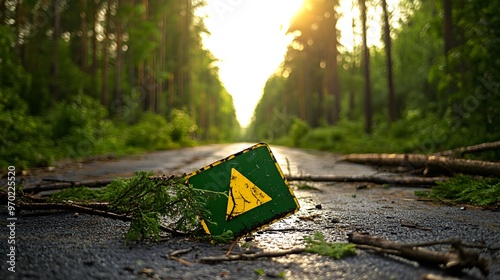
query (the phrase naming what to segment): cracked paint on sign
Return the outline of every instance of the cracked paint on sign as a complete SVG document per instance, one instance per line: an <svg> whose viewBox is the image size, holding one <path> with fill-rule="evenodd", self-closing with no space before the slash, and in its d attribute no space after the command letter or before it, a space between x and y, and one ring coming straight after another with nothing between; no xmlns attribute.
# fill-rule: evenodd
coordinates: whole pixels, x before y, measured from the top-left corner
<svg viewBox="0 0 500 280"><path fill-rule="evenodd" d="M231 173L230 188L228 197L228 201L226 215L226 220L229 220L235 217L253 209L263 204L272 200L268 195L243 175L234 168L232 168Z"/></svg>

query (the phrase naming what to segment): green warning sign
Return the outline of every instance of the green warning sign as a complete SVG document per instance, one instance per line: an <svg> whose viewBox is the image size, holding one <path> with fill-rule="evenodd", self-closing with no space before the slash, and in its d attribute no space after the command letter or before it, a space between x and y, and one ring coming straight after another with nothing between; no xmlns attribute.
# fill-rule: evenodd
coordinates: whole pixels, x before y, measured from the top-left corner
<svg viewBox="0 0 500 280"><path fill-rule="evenodd" d="M299 210L299 205L268 145L261 143L209 165L187 176L187 182L195 188L226 193L228 196L215 196L206 203L210 214L202 223L205 230L209 235L218 235L230 230L237 236L241 236L287 216Z"/></svg>

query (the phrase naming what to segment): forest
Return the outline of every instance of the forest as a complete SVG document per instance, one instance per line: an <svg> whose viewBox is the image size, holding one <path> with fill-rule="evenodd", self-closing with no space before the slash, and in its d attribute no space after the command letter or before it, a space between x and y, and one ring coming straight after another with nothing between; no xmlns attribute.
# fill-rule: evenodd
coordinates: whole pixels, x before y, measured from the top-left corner
<svg viewBox="0 0 500 280"><path fill-rule="evenodd" d="M15 164L21 167L44 166L60 158L78 158L106 154L125 154L151 150L157 150L208 142L222 142L234 140L240 130L231 96L220 81L215 57L202 46L202 34L208 33L201 18L195 15L195 10L206 3L197 0L0 0L0 167Z"/></svg>
<svg viewBox="0 0 500 280"><path fill-rule="evenodd" d="M387 0L304 0L302 8L292 20L288 33L294 36L279 71L268 79L247 134L251 138L293 146L330 150L344 153L361 152L411 152L431 154L441 150L500 140L500 17L497 12L500 8L500 0L440 0L432 1L402 0L391 6ZM344 15L339 7L347 2L352 16L352 46L340 44L340 36L345 34L338 23ZM377 22L381 32L380 44L367 45L367 37L374 27L373 22ZM489 152L479 156L499 160L500 153Z"/></svg>
<svg viewBox="0 0 500 280"><path fill-rule="evenodd" d="M227 142L244 139L299 147L321 149L343 153L388 152L429 154L453 148L500 140L500 15L500 0L442 0L430 1L408 0L304 0L302 7L292 19L287 33L293 36L281 66L267 81L250 125L242 136L231 96L219 77L216 57L203 46L202 37L210 33L195 10L207 4L202 0L0 0L0 166L17 165L21 167L46 166L59 159L112 154L119 155L213 142ZM338 22L348 13L340 9L341 3L352 16L352 44L341 44L341 37L350 31L342 29ZM373 28L380 28L380 44L367 44ZM500 159L499 152L485 152L481 158Z"/></svg>

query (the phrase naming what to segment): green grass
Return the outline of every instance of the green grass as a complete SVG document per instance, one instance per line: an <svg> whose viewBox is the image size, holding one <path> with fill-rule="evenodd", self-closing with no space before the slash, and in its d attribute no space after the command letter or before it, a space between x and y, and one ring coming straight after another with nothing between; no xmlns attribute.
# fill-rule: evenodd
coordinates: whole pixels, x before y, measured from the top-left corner
<svg viewBox="0 0 500 280"><path fill-rule="evenodd" d="M352 255L356 255L355 245L350 243L330 243L324 240L324 235L318 232L314 232L313 236L305 237L304 239L306 243L306 252L319 254L320 255L327 256L336 259L340 259L346 256Z"/></svg>
<svg viewBox="0 0 500 280"><path fill-rule="evenodd" d="M445 182L438 182L437 186L433 187L430 191L420 191L414 192L417 196L449 201L457 203L462 203L480 206L491 206L500 205L500 178L478 178L470 176L458 175Z"/></svg>

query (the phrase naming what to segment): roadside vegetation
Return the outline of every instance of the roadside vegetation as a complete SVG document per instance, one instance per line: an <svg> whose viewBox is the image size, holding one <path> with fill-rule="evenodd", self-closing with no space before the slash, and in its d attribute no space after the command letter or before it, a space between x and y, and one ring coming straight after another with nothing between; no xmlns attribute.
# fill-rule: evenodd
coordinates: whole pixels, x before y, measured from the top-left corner
<svg viewBox="0 0 500 280"><path fill-rule="evenodd" d="M280 68L267 81L246 135L251 141L265 141L281 145L330 151L342 154L366 153L438 155L440 151L500 141L500 83L499 45L494 43L500 38L500 17L490 11L500 9L500 1L469 1L459 4L451 0L435 1L400 0L396 2L359 0L345 1L305 0L302 8L292 20L287 33L293 37ZM493 199L487 198L489 194L496 194L498 186L492 180L472 177L457 177L433 189L429 195L442 199L450 199L464 203L487 205L498 203ZM463 158L498 162L500 158L500 150L496 148L468 154ZM380 40L376 43L367 41L367 29L379 28L381 32ZM461 173L445 169L447 176ZM341 20L348 21L350 26L342 25ZM351 42L346 42L346 36L353 38ZM491 173L483 176L497 176Z"/></svg>
<svg viewBox="0 0 500 280"><path fill-rule="evenodd" d="M2 1L0 5L0 169L13 164L18 168L46 166L59 159L111 154L117 155L172 148L210 142L226 142L234 140L240 132L231 95L227 92L219 78L214 56L203 47L201 39L207 32L202 19L195 15L195 11L203 2L150 0L131 2L103 1L49 1L41 4L35 1Z"/></svg>
<svg viewBox="0 0 500 280"><path fill-rule="evenodd" d="M298 147L319 149L343 153L412 153L431 154L444 150L500 140L499 120L500 110L499 85L500 65L496 58L500 52L498 45L500 17L490 11L500 8L500 1L470 1L459 5L451 1L423 1L403 0L391 4L386 1L328 1L306 0L303 8L292 20L288 33L295 38L288 49L280 69L267 80L262 97L255 110L253 120L247 130L248 139ZM362 38L366 31L366 18L371 19L370 28L380 28L381 38L378 43L368 42ZM481 159L500 159L499 151L476 154ZM340 19L348 20L353 30L341 24ZM353 41L347 44L344 36L353 36Z"/></svg>
<svg viewBox="0 0 500 280"><path fill-rule="evenodd" d="M437 182L437 186L433 187L431 191L418 191L415 193L417 196L434 199L441 202L449 203L468 204L496 208L500 208L500 178L479 178L462 175L452 177L449 181L443 182Z"/></svg>

